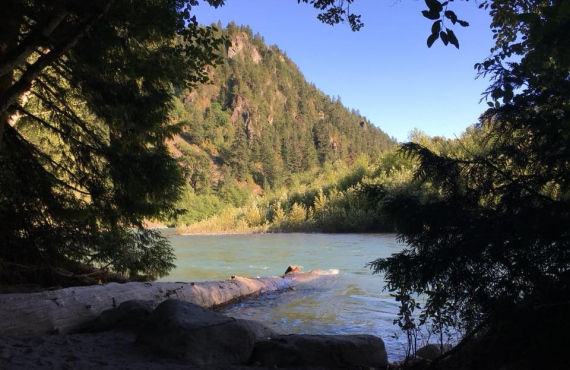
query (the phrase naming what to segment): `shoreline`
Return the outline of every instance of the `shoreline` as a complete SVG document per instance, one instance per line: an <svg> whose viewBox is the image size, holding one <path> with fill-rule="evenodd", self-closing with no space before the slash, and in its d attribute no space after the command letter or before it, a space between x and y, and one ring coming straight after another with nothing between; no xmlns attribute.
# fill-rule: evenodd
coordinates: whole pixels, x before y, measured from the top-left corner
<svg viewBox="0 0 570 370"><path fill-rule="evenodd" d="M252 279L232 276L231 280L190 283L113 283L96 286L74 287L36 293L0 294L0 368L11 369L76 368L121 369L181 369L185 368L208 369L266 369L290 365L292 345L296 354L295 367L304 368L333 368L353 362L359 369L363 363L366 368L385 368L388 362L384 343L381 338L365 334L311 335L279 333L256 321L237 319L209 310L268 292L295 289L295 284L337 274L338 270L315 270L304 273L296 266L290 266L282 277ZM368 356L354 356L355 345L360 353ZM235 341L237 335L243 340ZM314 354L325 351L323 355Z"/></svg>
<svg viewBox="0 0 570 370"><path fill-rule="evenodd" d="M206 232L180 232L174 231L168 235L193 236L215 236L248 235L258 235L281 234L305 234L312 235L316 234L331 235L396 235L398 234L394 232L335 232L313 231L244 231L212 232L204 231ZM166 229L177 229L175 228L163 228ZM158 230L164 230L159 228Z"/></svg>
<svg viewBox="0 0 570 370"><path fill-rule="evenodd" d="M232 318L180 300L167 300L157 306L149 307L148 301L130 301L99 316L92 327L82 332L52 335L48 334L21 337L0 335L0 369L91 369L207 369L270 369L284 367L294 369L344 369L351 368L386 369L389 364L386 349L382 339L371 335L325 335L281 334L256 321Z"/></svg>
<svg viewBox="0 0 570 370"><path fill-rule="evenodd" d="M222 281L190 282L146 282L112 283L100 285L81 286L27 293L14 293L0 294L0 332L4 336L14 335L19 336L74 332L106 310L118 307L121 303L131 300L143 300L152 301L158 304L168 299L174 298L208 308L216 308L249 297L269 292L289 289L298 282L293 277L246 278L235 276L231 279Z"/></svg>
<svg viewBox="0 0 570 370"><path fill-rule="evenodd" d="M254 235L267 234L271 234L274 232L260 231L261 232L249 231L242 232L236 231L229 231L227 232L175 232L174 235L187 236L217 236L240 235Z"/></svg>
<svg viewBox="0 0 570 370"><path fill-rule="evenodd" d="M111 283L100 285L79 286L35 292L0 294L0 335L37 335L53 333L72 333L89 321L94 319L104 311L118 307L121 303L131 300L145 300L159 304L166 300L173 298L207 308L217 308L251 297L270 292L277 292L295 288L295 286L315 279L337 274L339 270L317 270L303 273L298 270L294 273L286 273L282 276L248 278L233 275L228 280L195 282L141 282Z"/></svg>

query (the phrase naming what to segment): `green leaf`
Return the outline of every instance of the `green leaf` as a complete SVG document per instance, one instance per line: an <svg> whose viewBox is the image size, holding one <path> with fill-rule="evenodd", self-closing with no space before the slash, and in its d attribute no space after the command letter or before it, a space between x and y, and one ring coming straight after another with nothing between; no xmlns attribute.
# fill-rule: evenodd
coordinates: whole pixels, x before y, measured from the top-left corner
<svg viewBox="0 0 570 370"><path fill-rule="evenodd" d="M440 20L433 22L431 30L432 34L439 34L439 33L441 29L441 20Z"/></svg>
<svg viewBox="0 0 570 370"><path fill-rule="evenodd" d="M427 39L427 46L430 47L432 46L434 42L438 39L439 35L439 33L433 33L435 34L431 34Z"/></svg>
<svg viewBox="0 0 570 370"><path fill-rule="evenodd" d="M422 11L423 16L431 20L436 20L440 18L439 13L437 12L433 12L425 10Z"/></svg>
<svg viewBox="0 0 570 370"><path fill-rule="evenodd" d="M448 45L449 41L448 36L446 33L447 32L442 31L440 32L440 36L442 40L442 42L446 45Z"/></svg>
<svg viewBox="0 0 570 370"><path fill-rule="evenodd" d="M444 13L445 17L446 17L451 20L454 25L457 21L458 20L456 15L453 11L447 10Z"/></svg>
<svg viewBox="0 0 570 370"><path fill-rule="evenodd" d="M497 87L498 88L494 88L491 92L491 96L495 101L503 96L503 90L501 88Z"/></svg>
<svg viewBox="0 0 570 370"><path fill-rule="evenodd" d="M449 39L449 42L455 46L455 47L459 49L459 45L458 40L455 35L453 31L449 29L447 29L447 35Z"/></svg>
<svg viewBox="0 0 570 370"><path fill-rule="evenodd" d="M436 12L438 13L442 11L443 9L443 7L441 3L437 0L425 0L426 5L427 5L430 10L430 12Z"/></svg>

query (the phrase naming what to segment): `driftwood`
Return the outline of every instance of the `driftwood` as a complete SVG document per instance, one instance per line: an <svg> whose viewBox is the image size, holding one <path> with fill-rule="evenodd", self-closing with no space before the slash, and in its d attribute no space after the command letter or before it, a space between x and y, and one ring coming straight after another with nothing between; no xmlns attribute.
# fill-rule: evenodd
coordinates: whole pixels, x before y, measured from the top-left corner
<svg viewBox="0 0 570 370"><path fill-rule="evenodd" d="M157 282L147 283L137 283L133 282L124 284L112 283L104 285L73 287L56 290L33 293L0 294L0 336L27 336L54 333L68 333L74 331L87 322L94 319L105 310L116 307L121 303L133 299L154 301L158 303L170 298L175 298L209 308L227 304L246 297L272 291L288 289L301 279L294 275L286 275L282 277L250 278L234 277L230 280L214 282L178 283Z"/></svg>

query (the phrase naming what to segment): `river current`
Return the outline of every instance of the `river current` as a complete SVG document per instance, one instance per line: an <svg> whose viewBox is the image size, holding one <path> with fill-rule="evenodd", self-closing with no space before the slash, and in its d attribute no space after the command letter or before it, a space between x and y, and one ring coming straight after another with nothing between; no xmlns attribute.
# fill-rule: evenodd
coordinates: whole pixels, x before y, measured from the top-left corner
<svg viewBox="0 0 570 370"><path fill-rule="evenodd" d="M282 275L288 265L301 265L304 271L315 269L339 269L339 275L321 278L290 291L266 294L255 298L251 298L222 309L222 313L238 318L257 320L280 332L314 334L370 334L379 336L384 340L390 361L400 360L404 357L406 340L404 334L393 323L398 311L398 303L384 290L383 276L372 274L366 264L379 257L386 257L401 250L404 246L397 242L394 234L312 234L294 233L290 234L269 234L193 236L169 235L177 257L177 268L161 281L199 281L228 279L232 274L248 277Z"/></svg>

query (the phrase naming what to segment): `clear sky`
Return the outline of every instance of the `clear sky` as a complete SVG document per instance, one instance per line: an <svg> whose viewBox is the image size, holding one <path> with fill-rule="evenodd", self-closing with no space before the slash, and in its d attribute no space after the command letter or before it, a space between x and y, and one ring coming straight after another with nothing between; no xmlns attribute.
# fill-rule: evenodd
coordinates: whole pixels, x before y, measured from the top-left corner
<svg viewBox="0 0 570 370"><path fill-rule="evenodd" d="M472 65L488 56L493 42L489 26L490 18L484 11L477 9L477 1L457 1L453 6L460 19L466 20L471 24L468 28L453 27L460 43L460 50L452 46L445 47L438 41L431 49L426 47L426 39L430 32L431 22L422 16L421 11L426 8L423 0L357 0L350 10L361 15L365 25L359 32L352 32L347 24L342 24L332 27L321 23L316 19L317 11L306 4L297 4L297 0L226 0L226 6L216 9L202 3L195 11L198 21L203 24L221 21L224 26L232 20L239 25L249 25L254 32L263 36L268 45L278 45L299 67L306 79L328 95L340 97L345 106L356 109L388 134L400 141L406 141L411 130L418 128L432 136L440 135L450 138L460 135L468 126L476 122L487 105L478 101L489 82L477 78Z"/></svg>

